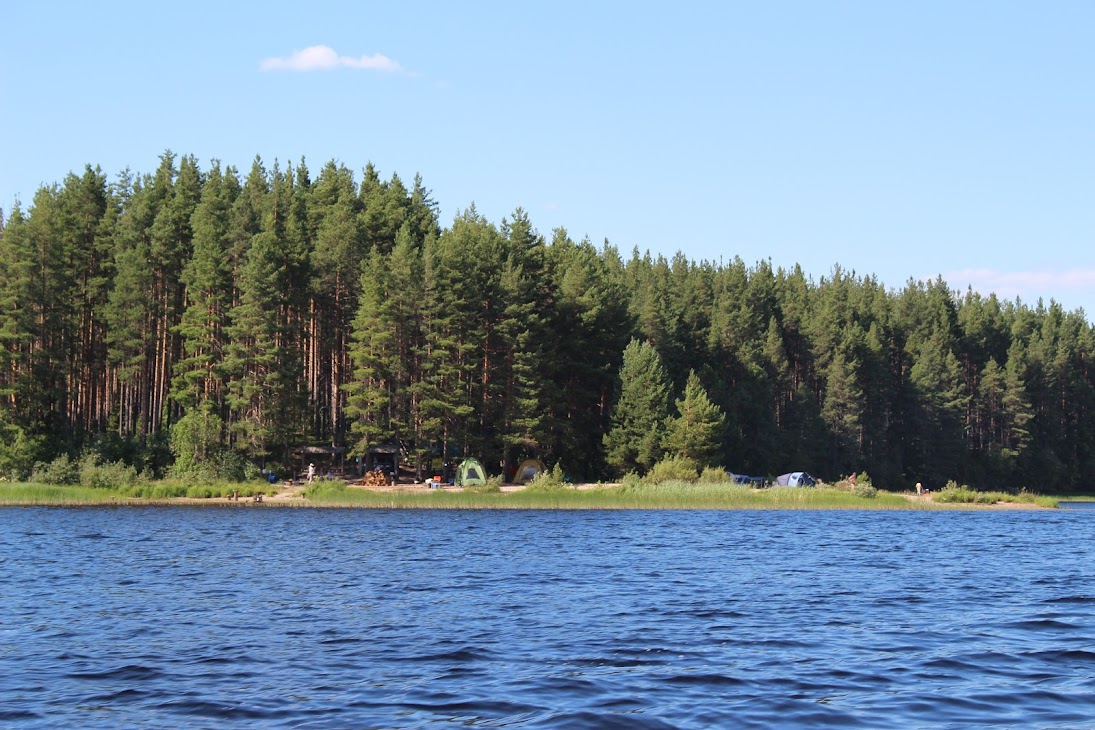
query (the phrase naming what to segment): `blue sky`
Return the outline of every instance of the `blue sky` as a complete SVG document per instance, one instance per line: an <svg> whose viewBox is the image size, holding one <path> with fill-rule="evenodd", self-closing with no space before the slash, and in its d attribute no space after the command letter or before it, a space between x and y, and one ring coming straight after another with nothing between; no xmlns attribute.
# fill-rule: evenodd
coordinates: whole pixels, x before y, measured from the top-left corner
<svg viewBox="0 0 1095 730"><path fill-rule="evenodd" d="M149 173L165 149L248 168L256 153L267 163L306 159L313 172L333 158L358 171L368 162L409 182L418 171L441 205L443 224L471 203L495 223L521 205L544 234L561 225L574 237L669 255L680 250L693 260L770 259L775 266L800 265L817 280L838 264L900 289L909 278L942 276L956 289L973 288L1032 303L1040 297L1095 316L1095 15L1091 2L820 2L718 3L312 2L62 3L43 1L5 7L0 56L0 206L9 211L16 196L28 206L37 187L95 163L112 177L125 167Z"/></svg>

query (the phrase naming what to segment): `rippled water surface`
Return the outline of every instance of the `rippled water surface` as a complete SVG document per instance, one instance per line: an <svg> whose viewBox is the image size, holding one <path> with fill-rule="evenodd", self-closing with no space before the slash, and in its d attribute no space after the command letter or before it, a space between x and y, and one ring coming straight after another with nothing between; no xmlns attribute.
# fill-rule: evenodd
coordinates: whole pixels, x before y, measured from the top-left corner
<svg viewBox="0 0 1095 730"><path fill-rule="evenodd" d="M1095 727L1095 515L1091 511L981 512L546 512L323 510L150 507L126 509L0 509L0 727L421 727L439 725L557 728L855 727Z"/></svg>

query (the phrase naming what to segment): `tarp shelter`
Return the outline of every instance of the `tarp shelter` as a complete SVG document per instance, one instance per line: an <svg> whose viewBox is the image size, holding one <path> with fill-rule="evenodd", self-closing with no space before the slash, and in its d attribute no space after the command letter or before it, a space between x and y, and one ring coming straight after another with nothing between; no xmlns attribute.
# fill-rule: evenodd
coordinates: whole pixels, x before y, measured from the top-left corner
<svg viewBox="0 0 1095 730"><path fill-rule="evenodd" d="M313 446L303 446L293 449L294 456L300 459L299 475L306 475L308 463L315 463L317 475L333 469L343 473L345 469L345 447Z"/></svg>
<svg viewBox="0 0 1095 730"><path fill-rule="evenodd" d="M476 458L466 458L460 463L458 467L455 481L455 485L461 487L467 486L484 485L486 482L486 473L481 463Z"/></svg>
<svg viewBox="0 0 1095 730"><path fill-rule="evenodd" d="M400 458L400 450L398 446L393 444L382 444L368 447L366 451L365 460L363 467L363 471L379 470L394 481L398 479Z"/></svg>
<svg viewBox="0 0 1095 730"><path fill-rule="evenodd" d="M537 459L530 458L523 461L517 468L512 481L517 484L529 484L538 474L545 472L545 467L543 463Z"/></svg>
<svg viewBox="0 0 1095 730"><path fill-rule="evenodd" d="M776 479L776 484L779 486L804 487L815 486L816 482L807 472L794 472L780 475Z"/></svg>

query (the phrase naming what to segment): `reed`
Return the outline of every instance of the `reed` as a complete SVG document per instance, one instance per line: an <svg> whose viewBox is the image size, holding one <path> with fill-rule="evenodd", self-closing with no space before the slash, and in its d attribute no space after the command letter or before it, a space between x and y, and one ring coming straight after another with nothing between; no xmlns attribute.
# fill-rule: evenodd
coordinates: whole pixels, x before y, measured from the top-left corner
<svg viewBox="0 0 1095 730"><path fill-rule="evenodd" d="M1017 493L1013 493L998 491L978 491L971 489L967 486L951 483L934 495L934 500L939 503L962 504L989 504L1006 503L1029 504L1045 507L1058 507L1058 498L1044 496L1024 490Z"/></svg>
<svg viewBox="0 0 1095 730"><path fill-rule="evenodd" d="M837 490L821 489L777 488L760 490L724 485L681 482L666 482L656 485L611 486L589 489L564 487L493 494L436 490L401 490L378 492L335 485L318 485L308 490L306 496L312 504L326 506L350 506L407 509L420 508L474 509L775 509L779 510L860 509L881 510L930 508L895 495L880 493L875 498L865 498Z"/></svg>
<svg viewBox="0 0 1095 730"><path fill-rule="evenodd" d="M18 482L0 484L0 505L55 506L72 506L114 504L126 499L114 490L74 485L51 485L35 483L23 483Z"/></svg>

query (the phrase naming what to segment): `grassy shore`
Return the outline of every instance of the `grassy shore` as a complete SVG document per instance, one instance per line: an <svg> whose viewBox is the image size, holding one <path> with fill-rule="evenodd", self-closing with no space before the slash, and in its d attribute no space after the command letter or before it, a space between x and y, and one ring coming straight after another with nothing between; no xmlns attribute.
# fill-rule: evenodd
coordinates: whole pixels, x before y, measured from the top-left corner
<svg viewBox="0 0 1095 730"><path fill-rule="evenodd" d="M1029 494L1011 495L1004 493L934 494L934 498L917 499L880 490L871 498L832 488L775 488L760 490L724 484L693 484L685 482L598 486L531 489L509 492L485 492L410 488L381 491L347 486L340 482L320 482L290 499L267 499L263 504L274 506L386 508L393 509L663 509L836 510L938 510L979 508L1003 503L1031 507L1056 507L1059 498ZM0 506L80 506L138 504L218 504L235 490L247 499L257 492L272 492L266 485L247 484L204 486L189 486L169 481L147 486L135 494L133 489L114 489L22 483L0 483Z"/></svg>
<svg viewBox="0 0 1095 730"><path fill-rule="evenodd" d="M0 483L0 506L89 506L109 504L158 504L227 497L235 492L241 497L249 498L258 493L272 494L276 489L260 483L233 484L225 482L207 485L195 485L173 480L162 480L134 486L115 488L90 487L79 485L54 485L22 482Z"/></svg>
<svg viewBox="0 0 1095 730"><path fill-rule="evenodd" d="M525 490L507 493L458 492L439 490L400 490L377 492L336 485L318 485L307 492L309 503L325 506L405 509L424 508L473 509L697 509L808 510L930 510L970 508L977 505L973 503L939 503L929 500L912 500L902 495L881 491L874 497L862 497L837 489L774 488L759 490L736 486L670 482L656 485L616 486L583 489L567 488L544 490ZM1036 506L1056 506L1047 503Z"/></svg>

